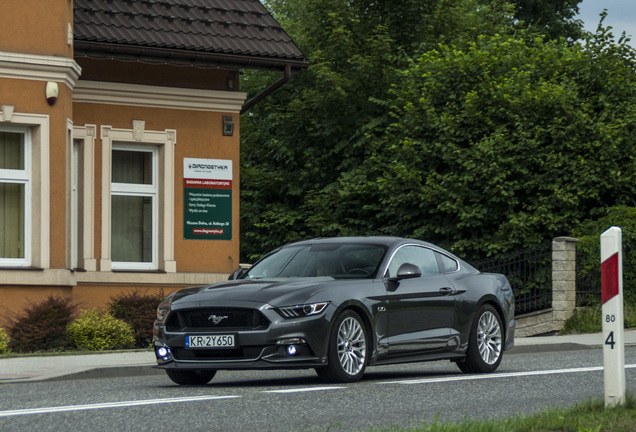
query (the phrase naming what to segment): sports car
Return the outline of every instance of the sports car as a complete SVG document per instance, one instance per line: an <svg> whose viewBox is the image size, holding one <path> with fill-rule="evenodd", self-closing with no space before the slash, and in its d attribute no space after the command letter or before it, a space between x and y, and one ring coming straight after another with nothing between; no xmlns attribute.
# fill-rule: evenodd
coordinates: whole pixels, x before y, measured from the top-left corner
<svg viewBox="0 0 636 432"><path fill-rule="evenodd" d="M508 280L501 274L482 273L450 252L425 241L392 237L345 237L312 239L285 245L267 254L247 270L238 269L226 282L184 289L168 295L158 307L154 330L153 342L158 368L164 369L173 382L184 385L204 385L213 378L217 370L313 368L325 382L355 382L361 378L367 366L419 361L450 360L466 373L486 373L495 371L501 362L503 353L514 346L514 296Z"/></svg>

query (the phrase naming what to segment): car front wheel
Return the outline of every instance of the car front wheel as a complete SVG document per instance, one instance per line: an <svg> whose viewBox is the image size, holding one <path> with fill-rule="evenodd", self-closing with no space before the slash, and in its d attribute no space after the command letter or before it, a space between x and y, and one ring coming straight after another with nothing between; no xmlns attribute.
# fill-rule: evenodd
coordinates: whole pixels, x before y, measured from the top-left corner
<svg viewBox="0 0 636 432"><path fill-rule="evenodd" d="M368 338L366 328L362 320L358 314L351 310L345 310L337 318L332 329L329 341L328 352L327 365L316 369L316 371L322 380L328 382L354 382L360 379L364 372L368 362L369 357Z"/></svg>
<svg viewBox="0 0 636 432"><path fill-rule="evenodd" d="M208 383L216 374L216 370L187 370L169 369L165 369L168 376L174 383L182 385L204 385Z"/></svg>
<svg viewBox="0 0 636 432"><path fill-rule="evenodd" d="M488 304L483 304L476 313L470 334L468 348L465 360L457 363L458 367L464 372L469 373L487 373L494 372L498 367L502 360L503 348L503 334L501 320L497 312L494 307Z"/></svg>

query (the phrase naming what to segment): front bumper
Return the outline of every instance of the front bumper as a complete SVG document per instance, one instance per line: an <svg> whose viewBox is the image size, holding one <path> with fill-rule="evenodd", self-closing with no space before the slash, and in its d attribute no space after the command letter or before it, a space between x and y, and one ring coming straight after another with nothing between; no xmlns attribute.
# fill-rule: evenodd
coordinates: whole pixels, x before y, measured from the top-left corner
<svg viewBox="0 0 636 432"><path fill-rule="evenodd" d="M268 327L264 329L188 329L184 331L169 331L164 322L155 322L153 343L158 369L265 369L310 368L324 366L327 360L327 344L329 332L330 318L334 308L329 307L319 316L290 319L283 318L268 305L257 308L269 321ZM185 341L188 335L210 335L233 334L235 338L235 348L186 348Z"/></svg>

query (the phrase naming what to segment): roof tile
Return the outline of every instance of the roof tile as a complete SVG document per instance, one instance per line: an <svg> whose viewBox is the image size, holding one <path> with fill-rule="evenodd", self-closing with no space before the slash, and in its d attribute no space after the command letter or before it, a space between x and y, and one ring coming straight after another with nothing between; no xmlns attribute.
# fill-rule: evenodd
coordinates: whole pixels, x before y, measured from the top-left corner
<svg viewBox="0 0 636 432"><path fill-rule="evenodd" d="M122 45L141 48L151 47L197 53L220 54L230 54L238 56L257 57L275 62L293 61L303 65L305 56L259 0L74 0L74 38L82 47L92 43Z"/></svg>

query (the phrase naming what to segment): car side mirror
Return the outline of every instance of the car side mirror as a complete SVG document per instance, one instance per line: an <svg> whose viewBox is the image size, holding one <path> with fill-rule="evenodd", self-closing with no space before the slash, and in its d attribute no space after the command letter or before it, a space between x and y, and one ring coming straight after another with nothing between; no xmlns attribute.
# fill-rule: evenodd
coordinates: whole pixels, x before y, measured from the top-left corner
<svg viewBox="0 0 636 432"><path fill-rule="evenodd" d="M396 282L400 281L400 280L420 277L422 276L422 272L419 266L409 263L403 263L399 268L396 277L389 278L389 281Z"/></svg>
<svg viewBox="0 0 636 432"><path fill-rule="evenodd" d="M228 280L235 280L240 278L245 274L246 270L240 267L229 276Z"/></svg>

